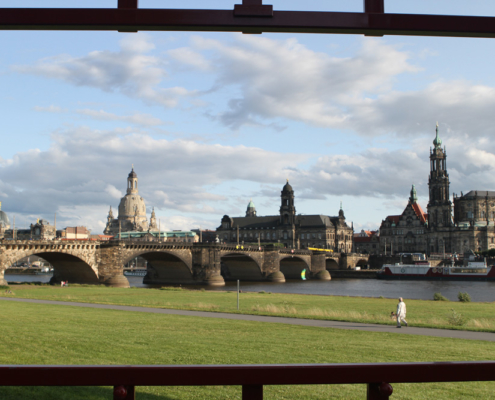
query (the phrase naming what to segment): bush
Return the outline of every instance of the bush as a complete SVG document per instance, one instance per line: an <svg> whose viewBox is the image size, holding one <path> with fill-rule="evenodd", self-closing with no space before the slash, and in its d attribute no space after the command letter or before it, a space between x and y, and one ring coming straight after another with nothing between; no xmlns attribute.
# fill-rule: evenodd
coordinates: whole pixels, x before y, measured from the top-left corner
<svg viewBox="0 0 495 400"><path fill-rule="evenodd" d="M0 290L6 290L10 289L10 286L6 285L0 285Z"/></svg>
<svg viewBox="0 0 495 400"><path fill-rule="evenodd" d="M465 325L467 321L465 317L461 315L463 314L458 313L453 309L451 309L451 313L447 318L448 323L452 326L461 326Z"/></svg>
<svg viewBox="0 0 495 400"><path fill-rule="evenodd" d="M458 300L461 302L471 302L471 298L469 294L467 293L459 292L458 295Z"/></svg>
<svg viewBox="0 0 495 400"><path fill-rule="evenodd" d="M444 296L439 292L435 292L437 293L434 293L433 300L436 301L449 301L449 299Z"/></svg>

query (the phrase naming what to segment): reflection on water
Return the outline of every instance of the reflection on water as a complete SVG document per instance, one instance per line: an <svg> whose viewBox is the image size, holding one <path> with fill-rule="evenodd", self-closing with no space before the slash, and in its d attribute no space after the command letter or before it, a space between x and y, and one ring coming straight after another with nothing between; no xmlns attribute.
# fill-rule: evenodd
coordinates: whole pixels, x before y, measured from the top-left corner
<svg viewBox="0 0 495 400"><path fill-rule="evenodd" d="M495 302L495 282L463 281L393 281L369 279L334 279L330 281L308 281L290 280L285 283L240 282L241 290L257 292L262 291L276 293L289 293L323 295L353 296L372 297L399 298L432 300L434 293L438 292L453 301L457 301L457 295L460 291L469 293L473 301L480 302ZM49 282L51 275L5 275L6 280L10 282ZM238 288L236 282L227 282L225 287L217 288L204 287L208 290L221 291L234 291ZM127 277L131 286L136 287L152 287L142 283L143 277ZM198 285L193 287L197 289Z"/></svg>

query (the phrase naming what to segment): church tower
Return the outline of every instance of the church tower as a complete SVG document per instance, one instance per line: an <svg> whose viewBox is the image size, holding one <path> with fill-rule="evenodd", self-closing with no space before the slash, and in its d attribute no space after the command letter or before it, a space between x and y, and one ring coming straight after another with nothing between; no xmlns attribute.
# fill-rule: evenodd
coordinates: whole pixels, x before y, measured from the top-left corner
<svg viewBox="0 0 495 400"><path fill-rule="evenodd" d="M294 192L287 178L287 183L285 184L281 193L281 199L280 216L282 225L293 225L295 222L295 218L296 212L294 204Z"/></svg>
<svg viewBox="0 0 495 400"><path fill-rule="evenodd" d="M428 213L428 225L430 229L435 229L439 227L446 227L452 225L452 204L449 198L449 177L447 172L446 157L446 149L441 147L442 141L439 136L437 122L436 131L436 138L433 140L434 148L430 150L430 174L428 183L429 189L429 202L427 207Z"/></svg>
<svg viewBox="0 0 495 400"><path fill-rule="evenodd" d="M254 204L251 199L247 207L246 213L246 217L255 217L257 216L256 211L255 205Z"/></svg>

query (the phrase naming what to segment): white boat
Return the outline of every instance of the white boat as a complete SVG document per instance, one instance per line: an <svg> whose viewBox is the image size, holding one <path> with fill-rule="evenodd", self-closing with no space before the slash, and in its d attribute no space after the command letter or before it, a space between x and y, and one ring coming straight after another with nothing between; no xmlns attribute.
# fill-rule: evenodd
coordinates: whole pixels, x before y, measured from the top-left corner
<svg viewBox="0 0 495 400"><path fill-rule="evenodd" d="M404 264L400 263L383 265L377 276L378 279L421 280L495 280L495 266L487 266L486 260L481 261L471 257L462 265L456 265L432 267L430 263L426 261L417 262L412 264Z"/></svg>

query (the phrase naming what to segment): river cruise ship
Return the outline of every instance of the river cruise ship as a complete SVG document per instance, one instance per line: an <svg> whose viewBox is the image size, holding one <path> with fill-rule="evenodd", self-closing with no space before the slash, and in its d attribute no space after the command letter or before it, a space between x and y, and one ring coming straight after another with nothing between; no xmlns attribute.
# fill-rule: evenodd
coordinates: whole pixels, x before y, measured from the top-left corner
<svg viewBox="0 0 495 400"><path fill-rule="evenodd" d="M463 265L457 265L432 267L429 261L422 261L411 264L404 264L400 263L394 264L384 264L377 275L377 279L416 280L475 280L484 281L491 280L495 281L495 266L487 266L486 261L469 261Z"/></svg>

